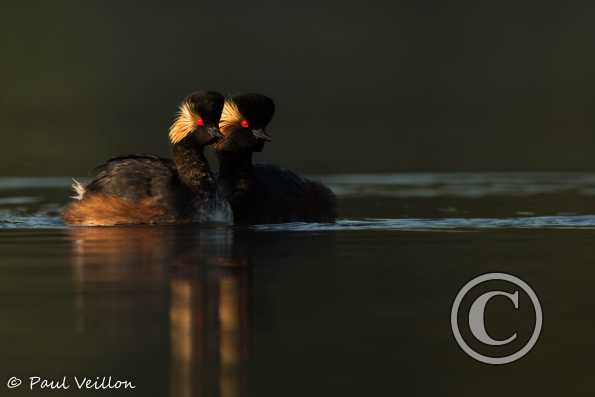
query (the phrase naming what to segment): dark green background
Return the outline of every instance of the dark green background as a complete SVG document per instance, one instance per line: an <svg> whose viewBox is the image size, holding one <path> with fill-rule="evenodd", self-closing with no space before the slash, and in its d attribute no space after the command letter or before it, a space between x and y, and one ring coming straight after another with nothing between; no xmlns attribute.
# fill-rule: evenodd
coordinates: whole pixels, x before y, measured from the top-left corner
<svg viewBox="0 0 595 397"><path fill-rule="evenodd" d="M258 159L277 162L305 172L337 172L573 170L595 170L595 142L593 109L595 77L595 5L591 2L510 2L492 1L446 2L394 1L378 2L280 1L206 2L79 2L47 1L22 4L3 2L0 14L0 132L0 175L82 175L106 157L133 152L168 153L166 132L180 98L196 88L218 89L224 92L257 91L271 95L278 102L278 112L271 126L274 141Z"/></svg>

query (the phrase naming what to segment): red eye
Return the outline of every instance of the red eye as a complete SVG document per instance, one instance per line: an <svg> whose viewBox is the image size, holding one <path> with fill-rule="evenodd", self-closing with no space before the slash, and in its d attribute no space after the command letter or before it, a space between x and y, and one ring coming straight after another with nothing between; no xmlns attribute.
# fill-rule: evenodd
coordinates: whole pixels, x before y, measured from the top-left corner
<svg viewBox="0 0 595 397"><path fill-rule="evenodd" d="M247 120L245 119L244 118L241 122L241 126L244 128L249 128L249 124Z"/></svg>
<svg viewBox="0 0 595 397"><path fill-rule="evenodd" d="M203 126L204 124L204 122L202 118L200 117L199 116L196 120L196 124L199 126Z"/></svg>

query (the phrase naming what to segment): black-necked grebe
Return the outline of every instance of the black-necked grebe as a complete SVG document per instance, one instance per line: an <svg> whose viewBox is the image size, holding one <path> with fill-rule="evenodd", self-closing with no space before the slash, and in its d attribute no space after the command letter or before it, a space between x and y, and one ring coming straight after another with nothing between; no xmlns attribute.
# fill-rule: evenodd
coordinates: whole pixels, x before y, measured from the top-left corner
<svg viewBox="0 0 595 397"><path fill-rule="evenodd" d="M308 222L333 222L336 218L336 198L330 189L322 184L302 177L291 171L272 164L253 164L253 152L262 151L265 141L270 141L270 137L265 129L273 117L275 110L274 102L266 96L257 94L241 94L226 100L220 123L220 130L225 137L214 146L220 162L219 185L233 210L235 223L273 223L303 221Z"/></svg>
<svg viewBox="0 0 595 397"><path fill-rule="evenodd" d="M211 210L218 205L217 186L202 149L222 138L218 126L225 98L219 93L207 91L199 91L187 96L180 106L177 117L170 129L169 134L173 155L173 161L155 156L142 154L113 158L97 168L94 179L84 186L75 181L74 187L78 197L65 208L64 219L69 224L80 225L163 224L199 222L210 220Z"/></svg>

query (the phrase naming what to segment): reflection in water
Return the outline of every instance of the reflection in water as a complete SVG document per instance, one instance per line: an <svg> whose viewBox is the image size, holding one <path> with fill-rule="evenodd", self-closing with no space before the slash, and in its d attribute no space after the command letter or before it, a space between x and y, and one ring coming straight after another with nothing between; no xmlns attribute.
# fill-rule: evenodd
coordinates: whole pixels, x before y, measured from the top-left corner
<svg viewBox="0 0 595 397"><path fill-rule="evenodd" d="M249 287L248 268L241 266L235 267L235 261L229 260L226 264L229 268L219 268L201 269L195 274L174 275L171 280L171 304L170 309L172 360L172 396L240 396L245 384L241 366L248 354L248 309Z"/></svg>
<svg viewBox="0 0 595 397"><path fill-rule="evenodd" d="M88 293L97 288L110 288L110 314L119 313L110 323L116 328L134 329L141 332L133 322L138 319L139 313L147 312L145 297L136 304L126 306L120 292L132 283L135 291L144 286L154 290L169 290L170 297L159 301L169 301L169 333L171 357L171 396L240 396L246 385L243 364L248 357L250 274L247 259L234 253L232 228L167 228L129 227L125 228L72 228L74 279L77 293L76 301L79 330L84 331L97 322L85 319L92 310L85 306ZM163 322L160 318L154 322Z"/></svg>

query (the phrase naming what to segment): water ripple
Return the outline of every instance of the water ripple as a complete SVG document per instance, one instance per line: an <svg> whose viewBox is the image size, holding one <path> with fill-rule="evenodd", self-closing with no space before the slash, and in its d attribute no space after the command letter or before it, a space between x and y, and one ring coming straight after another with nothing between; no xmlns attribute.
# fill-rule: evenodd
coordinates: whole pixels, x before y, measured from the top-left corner
<svg viewBox="0 0 595 397"><path fill-rule="evenodd" d="M472 230L495 229L590 229L595 228L595 214L586 216L553 216L506 218L452 218L430 219L386 219L340 220L335 223L306 223L300 222L266 225L255 225L250 228L259 231L284 232L315 232L361 230L391 231L432 230Z"/></svg>
<svg viewBox="0 0 595 397"><path fill-rule="evenodd" d="M250 226L250 230L274 232L311 232L369 230L385 231L404 230L437 230L534 229L595 229L595 215L588 215L595 212L595 199L591 208L589 196L595 196L595 174L577 173L468 173L420 174L353 175L335 175L317 178L329 184L338 195L340 201L349 198L346 202L362 210L358 213L343 215L352 219L342 219L334 223L293 223ZM65 228L60 212L69 195L70 178L0 178L0 229ZM520 202L508 201L509 206L502 210L499 206L503 197L531 197ZM530 196L539 194L553 194L547 200ZM387 197L396 199L381 201L379 206L374 197ZM423 201L426 206L419 209L413 205ZM577 196L587 196L587 199L577 200ZM455 197L445 202L441 197ZM370 211L377 207L382 209L374 213ZM438 200L418 200L428 197ZM486 205L481 207L483 197ZM498 197L495 201L489 197Z"/></svg>
<svg viewBox="0 0 595 397"><path fill-rule="evenodd" d="M59 188L70 188L73 179L65 177L25 177L2 177L0 180L0 190L27 189Z"/></svg>
<svg viewBox="0 0 595 397"><path fill-rule="evenodd" d="M13 211L8 212L6 211L0 211L0 229L60 229L65 227L65 226L60 216L52 216L45 214L29 214L25 215L16 213Z"/></svg>
<svg viewBox="0 0 595 397"><path fill-rule="evenodd" d="M595 229L595 215L585 215L583 216L554 216L503 218L447 218L431 219L413 218L391 219L342 219L334 223L313 223L299 222L275 224L267 224L248 226L250 230L266 232L323 232L346 231L425 231L473 230L514 229ZM60 216L42 213L32 214L20 214L14 211L0 211L0 229L61 229L66 227Z"/></svg>
<svg viewBox="0 0 595 397"><path fill-rule="evenodd" d="M397 197L454 197L477 198L491 196L511 196L515 197L566 192L572 192L580 195L595 196L595 175L587 173L404 173L402 174L352 174L324 176L317 178L328 184L339 197L356 196Z"/></svg>

